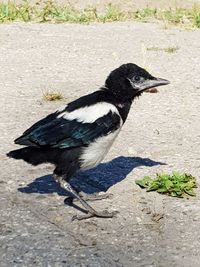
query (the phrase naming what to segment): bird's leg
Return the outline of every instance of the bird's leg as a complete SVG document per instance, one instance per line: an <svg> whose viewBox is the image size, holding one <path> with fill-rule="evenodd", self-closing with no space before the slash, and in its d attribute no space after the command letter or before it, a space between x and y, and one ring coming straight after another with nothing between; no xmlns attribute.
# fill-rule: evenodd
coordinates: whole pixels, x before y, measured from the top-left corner
<svg viewBox="0 0 200 267"><path fill-rule="evenodd" d="M88 201L96 201L106 199L111 199L113 196L113 194L109 193L105 193L99 192L101 193L96 193L88 194L82 191L81 191L77 193L79 194L78 195L83 199L81 200ZM74 201L75 202L79 200L78 199L71 196L70 196L65 199L65 202L72 205Z"/></svg>
<svg viewBox="0 0 200 267"><path fill-rule="evenodd" d="M105 199L112 198L113 196L113 194L109 193L97 193L87 194L81 191L80 193L79 191L79 195L83 200L88 201L93 201Z"/></svg>
<svg viewBox="0 0 200 267"><path fill-rule="evenodd" d="M55 180L59 183L61 187L69 192L80 201L84 208L87 210L88 214L84 215L77 215L72 218L73 220L75 219L80 220L89 218L94 217L111 218L117 213L115 212L110 213L107 211L98 212L91 207L86 201L82 199L69 183L65 180L63 176L54 175Z"/></svg>

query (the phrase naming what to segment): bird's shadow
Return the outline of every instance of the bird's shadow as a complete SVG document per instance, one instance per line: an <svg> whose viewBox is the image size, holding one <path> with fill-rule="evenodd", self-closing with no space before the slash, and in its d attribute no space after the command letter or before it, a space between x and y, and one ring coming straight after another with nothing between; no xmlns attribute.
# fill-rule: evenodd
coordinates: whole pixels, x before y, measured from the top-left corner
<svg viewBox="0 0 200 267"><path fill-rule="evenodd" d="M90 194L108 190L112 186L125 179L128 174L135 168L140 166L144 166L151 167L158 165L166 165L165 163L154 161L148 158L132 157L127 157L121 156L112 160L112 161L100 164L96 167L87 171L78 173L70 180L70 184L75 187L77 191L81 191L85 193ZM17 188L20 192L29 194L32 193L47 194L57 192L59 195L68 196L66 192L60 188L51 175L46 175L41 177L37 178L32 182L23 187Z"/></svg>

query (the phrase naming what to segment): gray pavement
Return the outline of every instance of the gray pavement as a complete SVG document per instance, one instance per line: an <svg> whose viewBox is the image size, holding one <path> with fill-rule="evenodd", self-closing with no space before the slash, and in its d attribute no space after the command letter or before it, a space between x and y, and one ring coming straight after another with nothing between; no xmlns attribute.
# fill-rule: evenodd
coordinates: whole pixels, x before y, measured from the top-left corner
<svg viewBox="0 0 200 267"><path fill-rule="evenodd" d="M200 259L200 190L197 188L197 197L188 199L177 199L153 193L147 193L135 185L135 180L146 175L154 176L158 172L170 172L174 170L192 173L199 181L200 173L200 127L199 123L200 83L199 73L200 65L200 31L185 31L178 29L164 29L158 24L119 23L84 25L16 24L0 25L0 100L1 104L0 123L1 130L0 141L1 152L0 157L0 266L56 266L92 266L177 267L198 267ZM51 176L52 168L49 164L33 167L21 161L14 161L5 157L5 153L17 147L13 144L13 140L35 121L53 111L62 104L94 90L101 86L109 72L123 63L133 62L147 68L152 74L171 80L171 85L161 88L157 94L145 94L133 104L128 120L110 152L103 163L95 169L76 176L73 182L80 181L80 187L87 193L106 191L114 194L113 198L91 203L96 209L118 210L119 214L114 219L101 219L93 218L88 220L71 222L71 217L79 211L64 204L65 195L53 181ZM47 89L62 90L66 100L58 102L43 102L42 91ZM178 51L172 54L161 51L146 51L145 48L154 46L164 48L178 45Z"/></svg>

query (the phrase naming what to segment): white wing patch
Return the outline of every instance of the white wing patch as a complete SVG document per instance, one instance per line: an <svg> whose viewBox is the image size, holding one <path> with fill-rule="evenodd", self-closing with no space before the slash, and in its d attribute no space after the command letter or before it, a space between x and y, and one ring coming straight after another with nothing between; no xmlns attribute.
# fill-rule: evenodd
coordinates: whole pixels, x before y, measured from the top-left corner
<svg viewBox="0 0 200 267"><path fill-rule="evenodd" d="M107 114L111 111L114 113L117 113L119 116L119 113L116 107L113 105L109 103L105 102L101 102L90 106L86 106L82 108L77 109L71 112L67 112L67 111L60 114L59 114L57 118L61 118L62 117L65 119L70 120L74 120L74 119L80 122L87 123L92 123L98 119L99 118Z"/></svg>

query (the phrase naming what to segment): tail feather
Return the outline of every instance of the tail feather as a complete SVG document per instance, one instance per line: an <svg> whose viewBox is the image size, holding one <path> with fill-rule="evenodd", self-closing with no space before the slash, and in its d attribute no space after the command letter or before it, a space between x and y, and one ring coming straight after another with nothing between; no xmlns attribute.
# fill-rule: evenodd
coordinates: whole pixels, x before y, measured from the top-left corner
<svg viewBox="0 0 200 267"><path fill-rule="evenodd" d="M74 167L79 168L79 159L78 161L81 151L82 151L80 147L79 147L71 149L64 148L66 149L52 148L47 147L45 148L29 147L25 147L23 148L11 151L6 155L10 158L13 158L18 160L22 159L26 162L35 166L44 163L51 163L55 165L61 169L68 170L69 166L71 171L71 165L76 166Z"/></svg>
<svg viewBox="0 0 200 267"><path fill-rule="evenodd" d="M21 145L34 147L38 147L39 146L35 143L31 141L26 137L28 136L21 136L13 141L15 142L13 143Z"/></svg>
<svg viewBox="0 0 200 267"><path fill-rule="evenodd" d="M11 151L8 153L7 154L8 157L16 159L22 159L28 163L33 164L31 165L36 165L41 164L46 162L50 162L49 155L49 153L45 150L39 149L41 148L31 147L25 147L23 148Z"/></svg>

